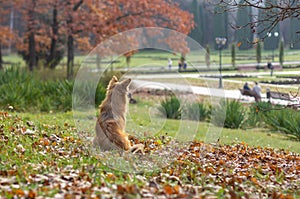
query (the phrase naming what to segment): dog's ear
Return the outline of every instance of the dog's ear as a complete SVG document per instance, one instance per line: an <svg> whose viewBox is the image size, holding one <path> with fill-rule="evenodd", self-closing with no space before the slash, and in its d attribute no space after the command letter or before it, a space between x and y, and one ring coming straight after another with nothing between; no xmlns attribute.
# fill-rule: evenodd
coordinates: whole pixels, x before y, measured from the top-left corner
<svg viewBox="0 0 300 199"><path fill-rule="evenodd" d="M118 83L118 78L115 76L114 75L110 81L112 81L116 83L117 81Z"/></svg>
<svg viewBox="0 0 300 199"><path fill-rule="evenodd" d="M124 86L124 87L128 87L129 83L130 85L131 79L126 79L124 80L123 80L120 84Z"/></svg>
<svg viewBox="0 0 300 199"><path fill-rule="evenodd" d="M114 86L118 81L117 77L115 76L113 76L109 83L109 84L107 88L108 89L112 89Z"/></svg>

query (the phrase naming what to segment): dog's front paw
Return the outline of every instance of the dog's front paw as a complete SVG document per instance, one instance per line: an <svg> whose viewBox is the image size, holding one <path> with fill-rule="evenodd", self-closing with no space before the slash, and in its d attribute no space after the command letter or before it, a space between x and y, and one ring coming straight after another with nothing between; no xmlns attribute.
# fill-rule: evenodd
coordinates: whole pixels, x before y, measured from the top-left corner
<svg viewBox="0 0 300 199"><path fill-rule="evenodd" d="M144 155L145 154L144 149L144 145L142 144L137 144L133 145L130 149L130 153L131 152L134 154L138 152L139 151Z"/></svg>

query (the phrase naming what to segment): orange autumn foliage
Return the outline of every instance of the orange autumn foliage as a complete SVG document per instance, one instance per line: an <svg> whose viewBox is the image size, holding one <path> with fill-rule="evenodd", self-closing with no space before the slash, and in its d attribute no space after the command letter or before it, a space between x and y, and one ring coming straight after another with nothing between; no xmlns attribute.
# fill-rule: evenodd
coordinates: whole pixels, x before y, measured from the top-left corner
<svg viewBox="0 0 300 199"><path fill-rule="evenodd" d="M187 35L193 27L193 17L189 12L181 10L176 2L168 0L141 0L137 1L117 0L110 0L106 1L98 0L85 0L75 12L74 8L81 0L70 0L59 3L61 1L33 0L29 1L25 0L14 0L15 5L15 9L22 13L23 17L23 23L28 31L22 34L24 38L28 32L33 31L39 36L36 40L37 45L42 42L44 47L49 49L51 44L50 39L54 37L58 37L62 38L69 34L71 34L76 37L76 44L83 50L90 50L91 47L117 33L134 28L143 27L160 27L169 28L180 32ZM53 22L53 17L52 10L57 8L57 15L59 34L54 36L51 26ZM90 35L92 32L96 38L96 41L91 42ZM72 21L68 23L66 21L71 17ZM34 13L33 18L29 15ZM176 47L174 43L171 46ZM86 42L89 41L90 45Z"/></svg>

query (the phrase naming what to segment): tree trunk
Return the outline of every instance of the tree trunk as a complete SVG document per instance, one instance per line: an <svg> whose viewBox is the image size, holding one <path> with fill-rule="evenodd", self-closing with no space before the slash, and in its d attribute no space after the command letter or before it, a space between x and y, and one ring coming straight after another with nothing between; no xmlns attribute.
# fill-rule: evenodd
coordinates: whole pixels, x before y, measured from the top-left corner
<svg viewBox="0 0 300 199"><path fill-rule="evenodd" d="M32 71L33 71L33 70L36 65L36 58L35 43L35 36L33 32L31 32L29 36L29 58L28 62L29 70Z"/></svg>
<svg viewBox="0 0 300 199"><path fill-rule="evenodd" d="M3 64L2 66L3 63L2 56L2 46L0 42L0 70L4 69L3 68Z"/></svg>
<svg viewBox="0 0 300 199"><path fill-rule="evenodd" d="M74 58L74 38L72 34L73 32L74 34L74 30L71 27L71 32L68 36L67 45L68 50L67 61L67 78L69 79L73 76ZM81 0L76 4L75 4L72 10L73 10L73 12L77 11L82 4L83 4L83 0ZM67 24L68 26L72 24L73 20L72 16L70 15L69 14L69 19L67 20ZM70 2L67 2L67 4L70 4Z"/></svg>
<svg viewBox="0 0 300 199"><path fill-rule="evenodd" d="M97 52L96 59L96 63L98 71L100 71L101 67L101 59L98 53Z"/></svg>
<svg viewBox="0 0 300 199"><path fill-rule="evenodd" d="M53 22L52 27L51 25L53 35L51 41L50 54L48 58L47 59L47 63L46 65L52 69L54 69L56 66L56 60L55 62L56 56L57 39L58 31L58 27L57 14L57 10L56 5L53 10Z"/></svg>
<svg viewBox="0 0 300 199"><path fill-rule="evenodd" d="M67 78L70 79L73 75L74 58L74 39L72 35L69 35L68 38L67 44L68 48L67 65Z"/></svg>

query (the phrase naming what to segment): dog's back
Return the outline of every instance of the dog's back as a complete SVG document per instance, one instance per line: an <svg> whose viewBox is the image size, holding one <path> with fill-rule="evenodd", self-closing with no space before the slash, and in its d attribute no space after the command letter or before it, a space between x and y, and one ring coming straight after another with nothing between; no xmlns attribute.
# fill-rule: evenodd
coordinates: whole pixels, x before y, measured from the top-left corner
<svg viewBox="0 0 300 199"><path fill-rule="evenodd" d="M108 86L107 90L106 97L101 104L99 108L100 112L96 124L96 136L93 142L94 146L98 146L102 150L112 150L116 149L120 150L129 150L131 145L128 139L128 135L124 132L126 122L125 118L127 102L127 89L129 84L131 80L129 79L119 82L115 76L111 80Z"/></svg>

